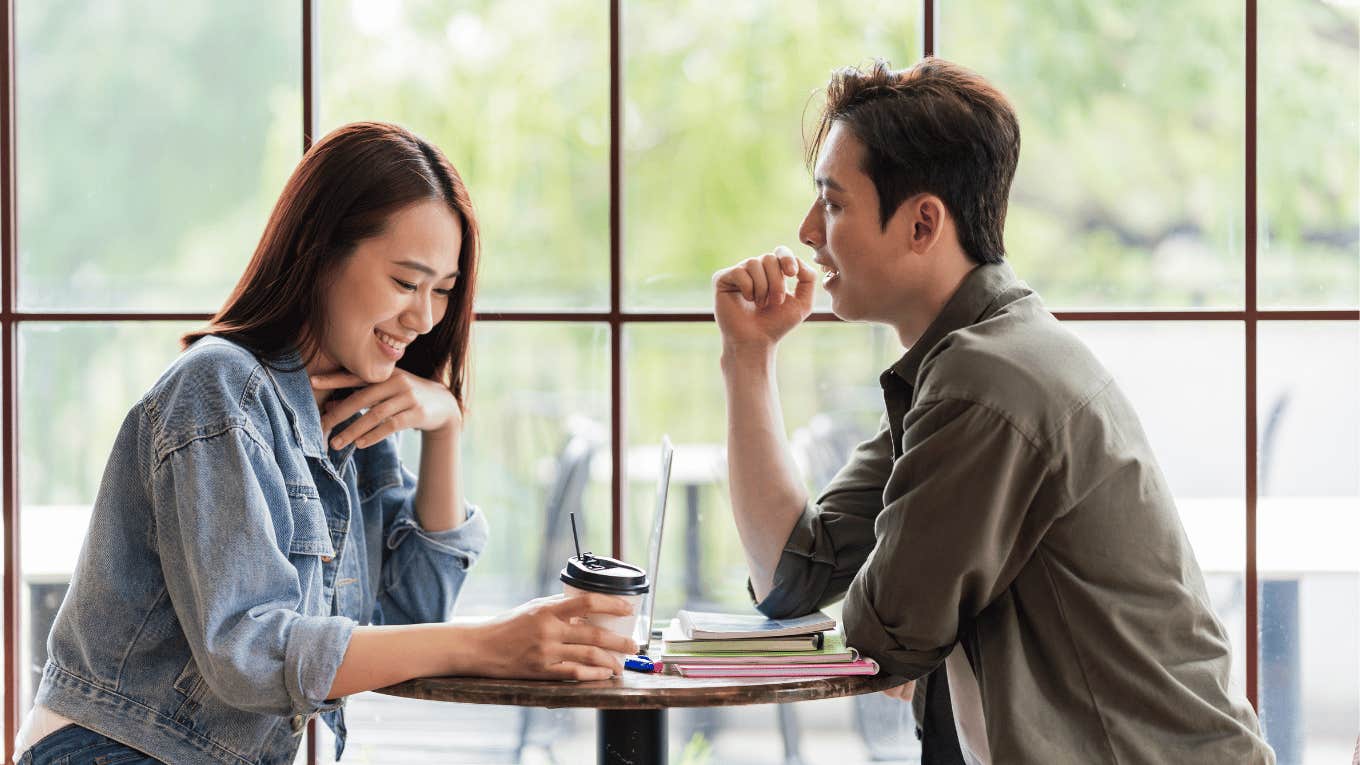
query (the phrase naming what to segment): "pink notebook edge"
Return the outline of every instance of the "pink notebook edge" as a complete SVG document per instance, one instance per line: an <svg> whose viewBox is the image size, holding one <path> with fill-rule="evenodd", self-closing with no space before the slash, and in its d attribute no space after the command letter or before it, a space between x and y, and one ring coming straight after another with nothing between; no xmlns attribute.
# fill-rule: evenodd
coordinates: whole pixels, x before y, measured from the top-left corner
<svg viewBox="0 0 1360 765"><path fill-rule="evenodd" d="M877 675L881 669L873 659L861 659L856 661L830 664L765 664L738 666L734 665L676 665L677 672L683 677L702 677L709 678L732 677L809 677L828 676Z"/></svg>

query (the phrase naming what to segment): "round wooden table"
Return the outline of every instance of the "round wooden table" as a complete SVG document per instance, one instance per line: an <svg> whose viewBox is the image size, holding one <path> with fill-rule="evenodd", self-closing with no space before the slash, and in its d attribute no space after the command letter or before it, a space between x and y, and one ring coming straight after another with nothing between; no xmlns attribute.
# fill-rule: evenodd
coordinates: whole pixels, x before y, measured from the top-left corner
<svg viewBox="0 0 1360 765"><path fill-rule="evenodd" d="M629 763L636 765L665 765L667 758L666 710L671 707L703 707L792 702L844 696L879 691L905 683L904 679L887 675L808 678L736 678L706 679L684 678L677 675L625 672L623 676L606 681L574 683L568 682L451 677L420 678L378 690L384 694L433 701L556 708L583 707L598 709L598 762L602 765Z"/></svg>

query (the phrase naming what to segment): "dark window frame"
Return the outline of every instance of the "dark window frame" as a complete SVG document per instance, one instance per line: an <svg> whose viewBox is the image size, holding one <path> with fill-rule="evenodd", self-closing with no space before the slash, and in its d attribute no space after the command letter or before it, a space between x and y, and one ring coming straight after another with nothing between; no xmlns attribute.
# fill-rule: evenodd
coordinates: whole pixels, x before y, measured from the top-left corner
<svg viewBox="0 0 1360 765"><path fill-rule="evenodd" d="M0 37L5 45L0 83L0 256L0 396L4 397L0 425L4 550L4 760L12 760L14 737L18 729L21 628L19 571L21 530L19 526L17 344L21 325L61 322L166 321L207 321L207 313L27 312L18 310L16 121L15 100L15 0L5 0L0 15ZM1090 322L1182 321L1193 322L1229 322L1243 326L1245 343L1244 482L1246 541L1246 657L1247 696L1254 707L1258 706L1259 622L1256 521L1258 493L1257 330L1262 321L1360 321L1360 310L1268 310L1257 306L1257 0L1245 0L1245 292L1242 310L1154 310L1054 311L1059 320ZM610 189L609 306L607 311L479 311L479 322L561 322L606 324L610 331L612 480L612 548L617 555L621 549L624 464L624 386L622 333L627 326L674 322L702 323L714 321L708 311L627 312L621 303L622 245L622 104L621 1L610 0L610 136L609 175ZM310 147L317 120L317 0L302 0L303 149ZM934 0L922 0L923 54L934 53L937 15ZM314 722L308 732L308 762L316 762ZM838 321L831 313L817 312L812 321Z"/></svg>

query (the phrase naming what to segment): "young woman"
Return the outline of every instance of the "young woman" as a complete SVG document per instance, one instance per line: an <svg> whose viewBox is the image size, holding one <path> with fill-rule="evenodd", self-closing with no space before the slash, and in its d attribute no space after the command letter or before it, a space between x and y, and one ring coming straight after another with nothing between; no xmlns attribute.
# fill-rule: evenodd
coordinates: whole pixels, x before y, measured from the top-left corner
<svg viewBox="0 0 1360 765"><path fill-rule="evenodd" d="M462 178L437 148L395 125L362 122L335 130L307 153L286 185L246 272L211 325L184 338L185 351L130 411L114 444L78 564L49 640L49 656L32 712L18 735L19 762L292 763L307 719L319 714L336 733L338 756L346 738L341 706L346 695L429 674L601 679L622 670L614 652L632 652L631 641L579 622L586 613L628 614L627 602L607 596L533 601L496 619L472 626L442 624L487 537L485 517L463 500L459 458L478 245L477 222ZM416 429L423 438L418 479L399 464L394 435Z"/></svg>

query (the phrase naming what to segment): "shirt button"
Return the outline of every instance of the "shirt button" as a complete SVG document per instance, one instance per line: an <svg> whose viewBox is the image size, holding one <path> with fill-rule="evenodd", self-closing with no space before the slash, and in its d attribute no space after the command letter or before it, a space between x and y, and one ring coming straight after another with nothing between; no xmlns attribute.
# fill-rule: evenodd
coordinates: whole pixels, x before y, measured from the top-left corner
<svg viewBox="0 0 1360 765"><path fill-rule="evenodd" d="M328 563L332 561L333 560L333 556L322 556L321 559L323 563Z"/></svg>
<svg viewBox="0 0 1360 765"><path fill-rule="evenodd" d="M304 714L297 714L291 718L290 723L292 730L296 733L302 731L306 724L308 719L308 716Z"/></svg>

